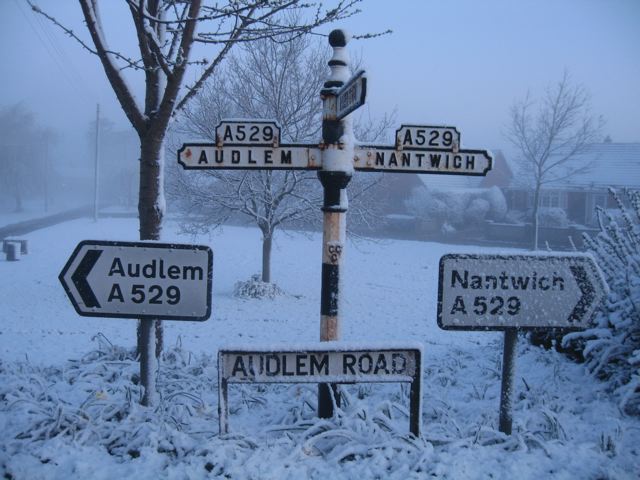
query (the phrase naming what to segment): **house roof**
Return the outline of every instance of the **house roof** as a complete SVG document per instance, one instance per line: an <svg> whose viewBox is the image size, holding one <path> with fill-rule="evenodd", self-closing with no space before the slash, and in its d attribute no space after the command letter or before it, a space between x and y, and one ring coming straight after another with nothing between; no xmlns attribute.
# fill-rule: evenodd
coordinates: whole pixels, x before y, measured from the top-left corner
<svg viewBox="0 0 640 480"><path fill-rule="evenodd" d="M548 183L543 188L548 189L561 189L572 188L585 189L614 187L621 188L640 188L640 143L600 143L592 145L584 152L573 157L568 165L569 168L575 168L586 167L584 171L575 173L564 179ZM515 173L512 185L523 184L530 178L519 163L512 159L510 162Z"/></svg>

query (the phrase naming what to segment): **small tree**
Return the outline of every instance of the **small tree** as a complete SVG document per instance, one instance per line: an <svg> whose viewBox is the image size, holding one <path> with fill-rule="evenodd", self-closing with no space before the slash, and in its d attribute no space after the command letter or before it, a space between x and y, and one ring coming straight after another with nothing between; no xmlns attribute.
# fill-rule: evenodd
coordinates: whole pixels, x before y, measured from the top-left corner
<svg viewBox="0 0 640 480"><path fill-rule="evenodd" d="M586 172L591 166L587 164L577 164L574 160L576 156L586 151L589 145L599 138L602 126L602 119L593 117L590 110L590 94L581 85L572 85L569 75L566 71L561 80L556 84L548 87L543 97L535 101L527 94L524 100L515 102L510 109L507 137L516 149L522 172L532 184L534 196L532 217L534 234L532 244L532 250L538 250L540 194L545 185L565 179L577 173Z"/></svg>
<svg viewBox="0 0 640 480"><path fill-rule="evenodd" d="M176 124L176 133L183 136L196 137L215 143L215 128L222 119L236 117L266 119L273 119L280 125L284 143L317 143L320 137L322 105L319 94L328 73L328 50L325 43L291 34L287 42L275 42L265 39L243 47L233 55L218 77L208 82L189 108L185 109L180 122ZM262 282L271 283L271 257L272 243L276 230L287 224L308 224L317 217L323 194L315 171L233 171L209 170L197 172L176 170L169 187L170 196L190 214L182 229L191 233L204 232L219 225L235 214L245 216L258 226L262 234ZM358 131L368 141L374 141L386 131L393 116L386 116L380 121L360 122ZM365 194L374 178L366 181L352 182L350 197L358 205L357 199ZM367 216L361 205L353 210L359 218Z"/></svg>

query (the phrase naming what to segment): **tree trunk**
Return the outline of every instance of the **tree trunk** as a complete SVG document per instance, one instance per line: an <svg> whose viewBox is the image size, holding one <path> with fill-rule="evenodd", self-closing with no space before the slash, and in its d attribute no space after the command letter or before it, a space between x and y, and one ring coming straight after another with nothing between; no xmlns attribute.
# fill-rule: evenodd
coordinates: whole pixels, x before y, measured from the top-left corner
<svg viewBox="0 0 640 480"><path fill-rule="evenodd" d="M540 186L541 185L537 184L534 192L533 213L533 219L532 217L533 224L533 235L532 250L534 251L538 250L539 236L539 217L540 195Z"/></svg>
<svg viewBox="0 0 640 480"><path fill-rule="evenodd" d="M262 256L262 281L266 283L271 283L271 261L272 239L272 234L265 234L263 231Z"/></svg>
<svg viewBox="0 0 640 480"><path fill-rule="evenodd" d="M165 208L163 178L163 136L159 134L141 136L141 148L138 209L139 215L139 240L159 240ZM157 397L156 388L156 383L158 364L157 360L162 352L163 334L162 326L160 320L141 319L138 325L137 346L140 359L140 374L144 392L142 400L142 405L153 406L156 402Z"/></svg>

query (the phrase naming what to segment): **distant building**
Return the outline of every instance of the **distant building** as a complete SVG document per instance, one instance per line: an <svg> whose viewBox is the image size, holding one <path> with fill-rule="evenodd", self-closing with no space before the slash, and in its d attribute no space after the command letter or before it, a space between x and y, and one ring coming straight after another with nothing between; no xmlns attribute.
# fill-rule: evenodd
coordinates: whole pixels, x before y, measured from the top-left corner
<svg viewBox="0 0 640 480"><path fill-rule="evenodd" d="M595 207L611 208L615 206L615 201L608 192L608 188L620 189L640 189L640 143L605 143L593 144L585 152L575 156L571 161L573 166L585 166L585 170L560 180L544 185L541 194L541 208L559 208L565 211L569 221L576 224L592 226L596 223ZM515 175L507 185L500 185L504 192L510 210L526 212L533 207L533 186L531 177L512 159L511 164Z"/></svg>

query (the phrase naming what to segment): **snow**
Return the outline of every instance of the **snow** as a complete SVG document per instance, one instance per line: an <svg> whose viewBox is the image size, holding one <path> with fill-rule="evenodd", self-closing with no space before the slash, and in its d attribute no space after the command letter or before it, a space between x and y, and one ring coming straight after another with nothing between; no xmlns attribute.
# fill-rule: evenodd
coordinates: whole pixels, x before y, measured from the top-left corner
<svg viewBox="0 0 640 480"><path fill-rule="evenodd" d="M519 253L511 250L391 240L345 244L349 251L342 266L342 339L347 346L423 344L422 434L419 439L408 434L408 386L400 384L359 384L344 386L343 405L334 419L315 418L316 385L234 385L229 389L230 435L218 436L217 350L224 345L316 345L320 320L321 235L291 233L274 239L273 278L285 294L269 299L239 299L233 295L234 284L248 278L260 269L261 233L257 229L227 227L211 236L192 237L178 236L176 224L166 223L162 242L209 244L214 252L212 318L205 322L165 322L165 355L160 363L158 408L146 408L139 405L138 365L130 354L135 341L136 321L77 316L57 277L77 243L87 238L137 241L137 219L105 219L70 222L27 234L31 251L17 262L0 261L0 472L6 478L250 478L271 479L294 478L527 478L635 479L640 469L640 420L621 414L616 396L578 365L557 352L533 347L522 339L518 341L513 402L513 435L507 436L497 431L503 335L498 332L457 332L439 330L436 323L438 260L445 253Z"/></svg>

